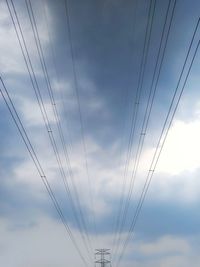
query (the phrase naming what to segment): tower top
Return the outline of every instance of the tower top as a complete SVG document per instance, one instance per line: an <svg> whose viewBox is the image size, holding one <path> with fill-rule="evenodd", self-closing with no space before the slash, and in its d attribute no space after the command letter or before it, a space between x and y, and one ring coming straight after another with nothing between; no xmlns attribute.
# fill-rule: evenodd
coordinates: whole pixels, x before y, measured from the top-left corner
<svg viewBox="0 0 200 267"><path fill-rule="evenodd" d="M100 267L106 267L107 265L111 267L111 256L110 249L106 249L104 248L102 249L95 249L96 253L95 251L95 267L98 267L96 266L100 265Z"/></svg>

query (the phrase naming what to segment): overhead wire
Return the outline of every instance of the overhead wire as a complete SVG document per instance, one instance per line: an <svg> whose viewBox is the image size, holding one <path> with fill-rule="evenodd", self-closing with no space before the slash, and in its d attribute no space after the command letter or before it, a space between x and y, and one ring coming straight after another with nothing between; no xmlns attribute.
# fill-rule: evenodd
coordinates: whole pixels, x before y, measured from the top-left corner
<svg viewBox="0 0 200 267"><path fill-rule="evenodd" d="M26 43L20 23L18 17L15 7L12 0L11 0L11 4L15 15L15 17L17 24L16 26L16 24L9 4L8 0L6 0L6 2L13 24L22 53L28 72L32 86L34 90L34 91L42 116L50 141L52 147L58 164L61 176L62 177L66 192L68 193L68 197L70 198L70 193L68 184L65 178L64 173L61 167L61 161L58 153L58 149L55 140L54 136L48 117L41 94L37 80L30 57ZM74 212L74 206L72 201L72 211ZM18 25L20 36L17 29L17 25ZM77 215L74 214L76 220L77 222Z"/></svg>
<svg viewBox="0 0 200 267"><path fill-rule="evenodd" d="M49 27L49 20L48 15L46 9L47 0L43 0L43 6L42 4L43 10L44 18L47 30L48 35L48 39L50 47L51 58L52 60L52 64L54 68L55 72L56 80L58 84L61 82L57 64L55 47L54 47L52 39L52 35L50 30ZM58 90L60 99L62 104L62 110L64 111L65 115L65 122L66 120L68 125L70 124L69 120L70 120L68 116L67 117L68 110L67 112L66 106L64 101L65 97L62 89L58 85ZM68 152L71 148L72 151L72 147L71 140L69 133L69 129L66 134L68 134L68 138L69 142L68 143L69 147Z"/></svg>
<svg viewBox="0 0 200 267"><path fill-rule="evenodd" d="M83 256L74 236L66 220L61 208L53 191L46 175L40 162L31 142L24 126L19 116L12 100L6 87L2 78L0 76L0 80L3 87L0 87L0 92L6 105L11 116L24 143L33 162L40 177L53 204L53 205L57 212L61 221L64 226L66 231L79 255L85 266L88 266L84 256Z"/></svg>
<svg viewBox="0 0 200 267"><path fill-rule="evenodd" d="M121 194L120 195L120 199L118 207L116 214L113 219L114 230L114 234L112 251L114 252L116 240L117 233L119 226L119 219L121 212L122 206L121 208L122 202L122 201L126 184L125 179L123 179L122 186ZM122 134L121 142L121 146L119 155L120 155L119 161L119 165L121 165L121 160L123 165L123 159L122 155L123 149L123 145L125 142L125 134L127 130L128 126L128 119L124 119L122 123L122 131L121 136ZM136 12L138 8L138 0L137 0L135 1L134 1L133 20L132 34L134 39L136 23ZM125 96L123 99L123 106L125 106L125 110L124 114L127 114L129 110L128 100L129 96L128 88L127 86ZM133 61L133 54L131 58ZM134 53L134 51L131 52ZM128 117L127 115L126 118Z"/></svg>
<svg viewBox="0 0 200 267"><path fill-rule="evenodd" d="M65 139L63 132L61 121L59 117L58 111L53 91L50 80L44 55L40 39L36 22L35 17L33 11L32 5L30 0L25 0L29 18L31 23L31 25L34 35L35 41L37 45L37 49L40 60L45 78L48 91L51 102L53 109L57 127L63 150L65 159L68 169L69 174L73 187L75 195L75 198L78 209L80 217L80 221L79 224L81 231L82 237L85 232L90 248L91 248L91 244L87 227L87 225L84 219L83 213L78 196L77 190L75 186L74 179L72 172L70 161ZM77 214L76 217L79 222L79 217ZM63 165L61 165L61 167L64 171ZM73 199L71 195L71 200L73 203ZM82 231L82 226L80 225L83 225L83 229ZM69 189L70 191L70 187L68 185Z"/></svg>
<svg viewBox="0 0 200 267"><path fill-rule="evenodd" d="M176 0L175 1L169 0L167 10L164 23L160 41L156 62L153 74L149 92L147 103L145 110L145 113L142 125L142 127L137 148L136 157L135 155L134 165L131 177L131 181L124 211L123 224L124 226L127 215L132 195L137 173L139 166L144 143L148 128L149 121L154 101L156 93L162 67L166 49L173 19L176 5ZM168 17L170 10L171 5L172 5L169 24L167 31L165 40L164 45L163 44L164 34L165 34ZM156 73L158 73L157 78L156 77ZM161 49L162 47L163 46L163 50ZM160 58L160 62L159 64L159 60Z"/></svg>
<svg viewBox="0 0 200 267"><path fill-rule="evenodd" d="M168 2L168 6L166 15L163 29L161 38L155 66L148 97L147 103L145 111L145 114L142 125L142 129L141 131L137 149L134 166L132 173L132 175L131 184L129 188L129 192L127 201L127 205L126 210L128 210L128 206L129 206L133 188L140 160L140 158L142 151L143 145L147 131L149 121L156 93L162 67L166 49L173 19L174 17L174 13L176 4L176 0L174 1L169 26L167 32L163 51L162 52L160 63L158 70L158 74L156 79L156 83L155 80L157 68L161 52L161 49L165 31L166 23L167 23L168 13L170 9L170 5L172 1L171 0ZM153 89L154 81L155 85Z"/></svg>
<svg viewBox="0 0 200 267"><path fill-rule="evenodd" d="M81 217L83 217L83 212L81 208L80 199L79 199L77 187L75 181L74 176L69 158L69 154L68 150L70 150L66 148L66 143L65 138L63 133L62 132L62 136L64 151L66 163L68 166L69 170L69 174L75 197L76 202L78 207L79 207ZM43 11L46 25L47 29L51 55L53 66L55 71L56 77L57 82L59 83L59 78L57 66L56 61L56 57L54 47L52 41L51 35L48 24L48 20L46 12L45 4L46 0L43 0ZM60 94L61 104L62 102L62 107L65 113L65 118L67 113L65 102L64 104L64 96L62 90L58 90ZM69 142L69 144L72 148L71 142ZM85 223L88 224L87 219Z"/></svg>
<svg viewBox="0 0 200 267"><path fill-rule="evenodd" d="M200 18L199 18L195 27L186 55L181 71L174 93L162 128L160 136L157 144L155 150L150 166L143 188L132 222L126 239L123 245L123 247L118 260L117 266L118 266L122 258L129 241L131 237L143 205L146 196L154 174L159 160L165 144L168 135L170 130L177 110L181 99L183 94L195 59L200 45L200 38L199 38L193 53L190 63L188 63L191 52L194 45L194 41L199 28ZM184 79L183 84L180 90L179 89L185 70L187 65L189 65Z"/></svg>
<svg viewBox="0 0 200 267"><path fill-rule="evenodd" d="M139 77L138 84L136 92L136 96L135 103L132 116L131 125L131 130L129 138L128 149L125 165L124 175L123 179L122 192L120 198L119 210L117 220L117 227L116 232L114 238L114 248L116 245L117 240L118 238L118 230L119 232L121 214L123 209L124 198L125 196L126 178L126 174L129 155L130 154L131 140L135 131L136 120L138 108L138 94L139 90L140 76L142 72L143 62L145 53L147 36L148 32L148 28L150 17L151 12L151 8L152 0L149 6L148 16L145 34L145 39L143 47L142 55L142 59L140 65ZM115 249L114 252L113 254L115 254Z"/></svg>
<svg viewBox="0 0 200 267"><path fill-rule="evenodd" d="M138 116L139 106L141 99L142 90L143 88L144 76L147 63L147 59L149 51L149 48L152 30L153 23L155 12L156 4L156 0L155 1L151 0L150 3L148 12L148 16L145 33L145 37L142 55L142 58L139 69L139 77L136 92L136 98L133 113L131 125L131 130L129 138L128 149L127 156L125 164L124 176L123 178L126 183L126 178L128 170L128 167L131 155L133 140L135 136L135 132L137 123ZM120 204L120 211L119 218L117 235L115 243L116 250L115 248L114 252L114 256L118 253L119 244L121 240L121 234L124 223L125 209L126 205L125 198L125 185L122 192L122 194Z"/></svg>
<svg viewBox="0 0 200 267"><path fill-rule="evenodd" d="M75 55L72 38L71 23L69 8L68 9L69 4L68 0L64 0L65 10L67 29L68 36L69 40L70 51L72 63L72 67L73 77L74 87L76 95L78 107L79 121L80 119L81 136L82 140L85 163L86 172L89 188L89 194L91 205L92 221L93 219L94 231L96 240L97 242L97 232L96 219L94 205L94 199L92 190L91 179L89 171L88 160L86 146L84 126L82 114L81 109L80 97L79 92L78 79L77 75L75 59Z"/></svg>

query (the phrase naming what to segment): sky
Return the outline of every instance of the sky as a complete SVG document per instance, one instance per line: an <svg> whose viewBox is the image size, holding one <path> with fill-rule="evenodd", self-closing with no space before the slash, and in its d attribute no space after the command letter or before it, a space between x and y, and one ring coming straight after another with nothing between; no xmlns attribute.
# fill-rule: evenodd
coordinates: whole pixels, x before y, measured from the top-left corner
<svg viewBox="0 0 200 267"><path fill-rule="evenodd" d="M66 0L0 0L0 154L0 260L3 267L22 267L85 266L94 266L96 248L111 248L112 266L136 267L174 267L199 266L200 232L199 226L200 184L199 178L200 170L200 104L199 75L200 53L197 46L200 38L200 30L198 24L200 5L199 0L155 0L101 0ZM64 217L65 227L55 208L3 98L6 94L6 88ZM152 176L150 183L139 213L135 216L145 181ZM66 229L66 224L78 247L78 251ZM45 109L40 108L37 98L38 94ZM162 137L158 143L166 118L167 122ZM148 99L152 100L152 107L150 110ZM191 45L195 26L196 31ZM16 37L15 24L19 39Z"/></svg>

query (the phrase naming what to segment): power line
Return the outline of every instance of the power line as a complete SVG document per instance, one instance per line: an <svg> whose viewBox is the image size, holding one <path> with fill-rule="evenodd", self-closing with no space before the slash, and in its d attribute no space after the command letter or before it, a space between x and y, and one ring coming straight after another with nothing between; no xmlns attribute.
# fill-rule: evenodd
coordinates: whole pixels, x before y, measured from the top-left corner
<svg viewBox="0 0 200 267"><path fill-rule="evenodd" d="M4 83L2 78L0 76L1 85L2 83L3 88L0 88L0 91L4 101L14 122L21 137L28 151L40 177L55 208L61 220L61 221L65 228L74 246L83 262L86 267L87 265L86 260L85 260L75 239L69 226L66 221L65 217L62 211L55 195L49 183L46 175L43 169L35 151L21 120L19 116L12 100Z"/></svg>
<svg viewBox="0 0 200 267"><path fill-rule="evenodd" d="M47 0L43 0L43 12L46 26L48 34L48 39L50 47L50 51L52 60L52 64L54 68L55 72L56 79L59 84L60 80L60 75L57 73L59 73L57 63L55 49L54 44L53 46L52 36L51 32L49 28L48 15L46 11L46 4ZM67 111L66 106L64 102L64 97L65 99L63 92L64 91L59 88L58 87L59 96L62 104L62 108L65 114L65 122L66 120L69 125L69 117L67 117ZM69 144L70 148L67 150L69 150L72 148L71 139L69 135L69 132L67 132L68 134Z"/></svg>
<svg viewBox="0 0 200 267"><path fill-rule="evenodd" d="M151 0L149 7L148 16L145 33L145 37L142 54L142 57L139 69L139 77L137 86L135 103L132 116L131 125L131 130L129 138L127 155L125 165L125 167L123 179L122 193L120 199L119 210L117 220L117 227L116 232L114 238L114 247L116 247L116 241L118 244L120 227L120 222L121 214L123 210L124 201L125 193L126 181L126 177L129 159L131 151L131 145L133 137L135 132L136 122L137 115L139 102L138 103L139 88L142 70L143 68L143 63L145 55L147 38L149 24L151 12L152 2ZM114 258L116 251L114 251L113 254L113 258Z"/></svg>
<svg viewBox="0 0 200 267"><path fill-rule="evenodd" d="M41 43L39 35L35 18L32 7L31 1L29 0L25 0L29 18L31 23L31 25L34 35L35 41L37 45L37 49L45 78L48 90L49 95L53 109L57 127L59 134L64 154L68 169L69 175L73 184L76 193L75 194L75 198L78 208L81 221L80 223L79 218L77 214L76 216L80 229L83 239L84 241L85 239L83 235L83 232L81 224L82 223L88 242L91 248L90 239L88 234L88 230L84 219L83 214L78 197L77 191L75 188L75 184L73 183L73 179L72 172L70 164L69 157L66 145L65 139L62 128L61 121L59 118L59 116L55 99L48 72ZM64 170L63 166L61 161L61 168ZM72 203L73 201L72 196L70 196L71 198ZM70 189L68 185L69 191ZM84 242L87 247L85 241ZM75 210L75 205L74 208Z"/></svg>
<svg viewBox="0 0 200 267"><path fill-rule="evenodd" d="M195 38L197 31L199 27L200 19L199 19L196 25L185 59L183 65L178 81L177 85L175 89L167 115L155 150L150 166L146 179L136 210L129 231L128 235L124 243L121 254L120 254L117 266L120 262L130 239L136 224L139 214L141 210L148 190L154 174L165 143L170 129L175 115L182 96L189 76L200 44L200 38L198 41L194 50L194 51L190 64L188 62L188 59L190 55ZM179 87L181 83L182 78L186 68L187 64L189 64L189 66L186 74L185 77L182 87L179 93ZM170 119L170 115L171 113L171 117ZM174 110L173 108L174 105ZM168 127L167 125L168 122Z"/></svg>
<svg viewBox="0 0 200 267"><path fill-rule="evenodd" d="M12 0L11 0L11 4L14 12L16 21L19 29L20 35L19 35L16 24L9 5L8 0L6 0L7 6L12 20L17 37L22 53L29 75L36 97L44 122L50 141L54 153L58 164L60 173L64 183L65 189L68 194L69 199L72 205L72 210L79 228L80 232L81 233L79 221L74 206L71 196L69 188L65 174L63 170L61 160L58 151L54 136L48 117L44 104L39 87L35 74L30 57L24 37L23 33L17 14L15 7ZM20 37L21 34L21 39Z"/></svg>
<svg viewBox="0 0 200 267"><path fill-rule="evenodd" d="M60 132L62 141L63 151L64 149L65 160L68 167L68 170L72 185L75 196L75 198L77 205L78 206L81 219L82 223L83 222L85 230L86 232L86 226L85 221L83 216L83 212L81 208L80 200L78 195L78 191L74 180L74 177L70 162L69 157L68 148L67 150L65 138L63 132L61 125L60 126L59 128L62 130ZM43 6L44 10L44 15L47 29L48 33L48 37L51 50L51 54L53 62L53 64L56 74L57 81L59 81L58 74L58 72L56 64L56 58L54 49L48 25L47 15L46 13L45 6L44 6ZM62 93L62 90L59 90L60 94L60 98L62 103L63 110L67 113L66 110L66 106L64 103L64 97ZM86 223L88 223L87 220ZM44 5L46 4L44 3Z"/></svg>
<svg viewBox="0 0 200 267"><path fill-rule="evenodd" d="M72 39L71 23L70 19L70 15L68 5L68 0L64 0L65 8L65 12L67 24L67 29L69 41L71 58L72 62L72 69L73 75L74 87L76 95L78 107L79 121L80 119L81 135L82 141L84 154L85 156L85 165L88 182L89 188L89 195L91 202L91 208L93 220L95 235L97 239L97 236L96 221L94 209L94 202L92 190L91 181L89 171L88 160L86 150L86 145L84 131L84 126L83 119L81 111L81 106L79 93L78 82L77 72L76 71L75 56Z"/></svg>
<svg viewBox="0 0 200 267"><path fill-rule="evenodd" d="M124 179L126 182L127 171L128 173L128 168L132 150L133 140L135 136L135 133L137 122L138 113L141 96L142 90L143 88L144 76L146 68L148 54L149 52L149 48L151 36L154 17L156 5L156 0L151 0L149 7L148 16L145 34L145 38L142 55L142 58L139 70L139 76L136 93L136 97L133 115L132 120L131 130L129 138L128 150L127 155L125 166L124 175ZM125 219L125 213L126 203L124 203L125 199L125 186L124 186L120 203L120 212L123 215L119 214L119 218L122 217L121 222L119 220L118 227L118 235L116 239L116 248L114 256L118 252L119 244L121 240L121 237L120 237L124 223Z"/></svg>
<svg viewBox="0 0 200 267"><path fill-rule="evenodd" d="M124 193L126 184L126 180L124 177L123 181L122 188L120 196L120 201L118 207L118 211L117 209L116 215L113 220L114 230L113 246L112 250L114 251L116 242L117 234L119 226L119 222L122 206L122 201L124 197ZM123 164L122 155L123 149L123 145L125 142L125 133L128 127L128 119L123 119L122 126L122 131L121 136L122 134L121 143L120 156L119 163L120 165L122 159L122 164ZM132 31L133 39L134 39L136 24L136 12L138 8L138 0L137 0L134 2L133 17L133 26ZM128 90L128 86L126 89L126 94L124 98L123 97L123 102L124 102L123 106L125 106L125 110L124 114L128 113L129 109L128 100L129 95ZM133 61L133 56L131 58ZM133 51L132 51L133 53L135 52ZM127 115L126 118L128 117ZM132 64L132 61L131 62Z"/></svg>
<svg viewBox="0 0 200 267"><path fill-rule="evenodd" d="M163 41L167 23L170 8L172 1L170 0L168 3L168 5L163 28L159 47L156 62L150 87L150 89L147 103L141 131L137 148L136 156L135 158L134 165L131 178L131 182L129 187L128 198L127 198L123 216L123 221L122 230L124 225L128 211L131 199L134 186L139 165L142 152L145 138L147 133L148 125L153 105L157 88L158 82L160 75L163 62L168 41L169 35L171 28L172 22L174 17L174 13L176 5L176 0L173 2L171 10L171 15L168 28L165 39L164 46L163 45ZM156 77L156 73L158 72L157 79ZM161 54L161 50L162 46L163 50ZM159 58L160 60L160 64L158 64L159 62ZM155 82L155 86L153 88L153 86Z"/></svg>

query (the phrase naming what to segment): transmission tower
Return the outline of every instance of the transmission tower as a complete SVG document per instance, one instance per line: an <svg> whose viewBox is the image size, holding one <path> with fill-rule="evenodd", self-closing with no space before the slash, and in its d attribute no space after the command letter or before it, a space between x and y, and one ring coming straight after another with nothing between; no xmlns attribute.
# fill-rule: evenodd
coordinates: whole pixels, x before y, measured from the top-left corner
<svg viewBox="0 0 200 267"><path fill-rule="evenodd" d="M100 267L106 267L108 264L108 267L111 267L111 256L110 249L94 249L96 250L95 257L95 267L97 267L100 263Z"/></svg>

